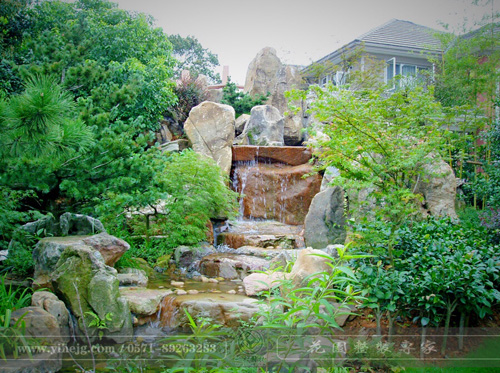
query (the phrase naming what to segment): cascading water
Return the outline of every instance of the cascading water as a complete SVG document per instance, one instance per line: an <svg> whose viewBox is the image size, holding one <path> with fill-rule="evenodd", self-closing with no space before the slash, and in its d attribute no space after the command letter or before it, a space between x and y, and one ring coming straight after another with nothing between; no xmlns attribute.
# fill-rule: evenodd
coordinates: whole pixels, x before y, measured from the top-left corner
<svg viewBox="0 0 500 373"><path fill-rule="evenodd" d="M311 156L306 148L298 147L270 147L248 146L234 146L233 150L232 185L233 189L240 194L238 219L230 224L230 228L219 234L217 243L225 243L231 247L236 248L242 245L253 245L260 246L253 240L245 240L242 235L265 235L292 236L286 246L296 247L301 245L299 234L313 196L320 191L321 177L317 175L306 177L312 170L308 162ZM275 245L271 242L266 241L271 246Z"/></svg>

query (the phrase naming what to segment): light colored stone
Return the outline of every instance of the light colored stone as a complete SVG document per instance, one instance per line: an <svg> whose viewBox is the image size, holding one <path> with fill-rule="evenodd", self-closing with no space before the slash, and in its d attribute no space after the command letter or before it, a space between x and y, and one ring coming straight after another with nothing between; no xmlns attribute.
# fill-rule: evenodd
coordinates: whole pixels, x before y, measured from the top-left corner
<svg viewBox="0 0 500 373"><path fill-rule="evenodd" d="M206 317L210 318L215 323L229 327L235 327L239 325L241 321L249 321L259 309L259 305L256 299L251 298L237 294L230 294L218 292L213 292L208 296L204 294L177 296L174 302L175 308L179 310L185 309L193 318ZM188 326L188 319L185 312L177 312L174 317L170 322L170 327Z"/></svg>
<svg viewBox="0 0 500 373"><path fill-rule="evenodd" d="M180 281L173 281L172 279L171 284L172 286L177 287L184 287L185 283Z"/></svg>
<svg viewBox="0 0 500 373"><path fill-rule="evenodd" d="M180 289L179 289L174 292L178 295L184 295L188 294L187 291Z"/></svg>
<svg viewBox="0 0 500 373"><path fill-rule="evenodd" d="M252 96L257 94L264 95L270 94L267 103L276 107L282 115L288 110L287 101L284 95L285 92L293 89L300 88L302 81L299 69L296 66L284 65L278 57L275 49L270 47L264 47L251 62L248 68L245 84L244 91Z"/></svg>
<svg viewBox="0 0 500 373"><path fill-rule="evenodd" d="M35 338L43 342L50 343L50 345L58 344L62 344L63 342L58 321L54 316L42 308L31 306L14 310L11 315L11 325L14 325L21 317L25 324L25 335L31 337Z"/></svg>
<svg viewBox="0 0 500 373"><path fill-rule="evenodd" d="M300 115L286 115L284 122L284 141L285 145L297 146L302 144L304 139L304 135L303 130L304 129L303 120Z"/></svg>
<svg viewBox="0 0 500 373"><path fill-rule="evenodd" d="M294 264L290 272L290 278L295 286L298 287L305 285L313 277L309 277L323 272L330 273L333 268L328 265L331 261L323 257L324 251L307 248L300 251Z"/></svg>
<svg viewBox="0 0 500 373"><path fill-rule="evenodd" d="M187 294L194 295L199 293L199 291L194 289L190 289L192 290L187 290Z"/></svg>
<svg viewBox="0 0 500 373"><path fill-rule="evenodd" d="M306 245L318 249L324 249L330 244L344 244L346 237L346 233L345 228L346 220L344 202L344 193L341 187L330 187L319 193L313 198L306 217L304 225L304 236Z"/></svg>
<svg viewBox="0 0 500 373"><path fill-rule="evenodd" d="M416 191L424 196L424 207L432 216L439 217L449 217L453 219L458 219L455 209L455 202L457 185L455 176L453 170L449 164L433 155L431 155L432 161L424 165L423 173L417 186Z"/></svg>
<svg viewBox="0 0 500 373"><path fill-rule="evenodd" d="M246 295L250 296L254 296L263 291L267 291L274 286L279 286L283 280L287 279L287 274L280 272L273 272L269 273L254 273L244 278L243 281L244 288Z"/></svg>
<svg viewBox="0 0 500 373"><path fill-rule="evenodd" d="M146 315L146 316L155 314L159 309L161 303L165 297L174 293L170 290L147 289L141 288L120 288L120 293L128 302L130 309L134 314L142 316Z"/></svg>
<svg viewBox="0 0 500 373"><path fill-rule="evenodd" d="M184 129L186 134L193 145L193 149L198 153L213 159L217 163L224 173L228 175L230 171L232 158L231 147L233 143L235 132L234 126L235 120L235 114L234 110L231 106L214 103L215 102L205 101L192 109L184 125Z"/></svg>
<svg viewBox="0 0 500 373"><path fill-rule="evenodd" d="M268 105L260 105L252 108L251 113L243 134L247 136L251 145L268 146L284 146L284 117L280 114L279 110L272 106Z"/></svg>

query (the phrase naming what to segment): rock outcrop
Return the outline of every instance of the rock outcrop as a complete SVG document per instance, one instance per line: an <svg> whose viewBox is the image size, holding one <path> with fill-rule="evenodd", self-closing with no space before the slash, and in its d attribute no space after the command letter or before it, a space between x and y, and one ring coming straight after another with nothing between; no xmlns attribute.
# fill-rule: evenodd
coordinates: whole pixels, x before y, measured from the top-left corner
<svg viewBox="0 0 500 373"><path fill-rule="evenodd" d="M229 174L231 167L231 148L233 143L235 132L235 111L231 106L205 101L192 109L184 125L184 130L192 144L194 151L198 153L213 159L217 163L224 173Z"/></svg>
<svg viewBox="0 0 500 373"><path fill-rule="evenodd" d="M346 221L344 201L344 192L339 186L335 187L329 187L323 191L315 195L310 205L309 210L305 219L304 228L304 236L306 245L315 249L324 249L330 244L344 244L346 237L345 227Z"/></svg>
<svg viewBox="0 0 500 373"><path fill-rule="evenodd" d="M288 103L284 93L293 89L301 88L302 80L298 67L283 64L278 57L274 48L266 47L261 50L252 61L248 68L244 90L251 95L265 95L269 94L267 104L276 107L283 116L288 112ZM303 140L303 136L302 132L303 126L302 116L289 114L284 119L284 143L287 145L300 145Z"/></svg>

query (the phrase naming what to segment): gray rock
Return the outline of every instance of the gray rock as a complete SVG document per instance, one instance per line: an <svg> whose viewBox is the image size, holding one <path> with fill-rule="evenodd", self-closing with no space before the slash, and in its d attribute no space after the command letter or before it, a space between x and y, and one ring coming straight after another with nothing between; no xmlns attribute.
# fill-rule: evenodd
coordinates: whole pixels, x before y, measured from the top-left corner
<svg viewBox="0 0 500 373"><path fill-rule="evenodd" d="M267 104L274 106L283 114L287 111L287 101L284 95L285 92L295 88L300 88L302 81L299 69L297 66L284 65L278 57L274 48L266 47L261 50L251 62L248 68L245 84L244 91L253 96L258 94L265 95L270 94Z"/></svg>
<svg viewBox="0 0 500 373"><path fill-rule="evenodd" d="M262 271L268 269L270 265L270 261L261 257L245 255L240 255L229 253L216 253L204 257L200 262L200 274L210 277L221 277L227 279L242 279L249 275L253 271Z"/></svg>
<svg viewBox="0 0 500 373"><path fill-rule="evenodd" d="M233 143L235 132L234 126L235 122L235 111L231 106L205 101L192 109L184 125L184 130L192 144L194 151L205 156L213 159L225 174L229 175L232 161L232 153L231 148Z"/></svg>
<svg viewBox="0 0 500 373"><path fill-rule="evenodd" d="M60 227L62 236L75 235L92 235L104 232L106 231L103 225L99 220L86 215L76 214L67 212L61 215L59 222Z"/></svg>
<svg viewBox="0 0 500 373"><path fill-rule="evenodd" d="M340 172L336 167L330 166L332 167L327 167L323 175L323 177L320 191L323 191L330 187L329 183L335 178L335 177L340 176Z"/></svg>
<svg viewBox="0 0 500 373"><path fill-rule="evenodd" d="M304 140L304 135L303 130L304 128L302 116L298 115L286 115L284 122L284 144L288 146L297 146L302 144Z"/></svg>
<svg viewBox="0 0 500 373"><path fill-rule="evenodd" d="M127 299L130 309L135 315L142 316L149 316L155 314L160 309L160 305L164 298L173 294L172 290L164 289L148 289L126 288L120 288L120 292L121 296Z"/></svg>
<svg viewBox="0 0 500 373"><path fill-rule="evenodd" d="M284 146L284 118L275 107L268 105L261 105L259 106L255 106L251 111L251 115L245 128L244 135L248 136L251 145L268 146Z"/></svg>
<svg viewBox="0 0 500 373"><path fill-rule="evenodd" d="M214 247L210 245L201 245L197 247L180 246L175 249L174 254L174 260L178 267L182 267L186 268L191 266L195 262L208 255L215 253L216 251Z"/></svg>
<svg viewBox="0 0 500 373"><path fill-rule="evenodd" d="M344 244L346 237L346 233L345 228L346 220L344 202L344 193L341 187L331 187L317 194L313 199L305 220L304 235L306 245L318 249L322 249L326 247L330 244Z"/></svg>
<svg viewBox="0 0 500 373"><path fill-rule="evenodd" d="M46 291L37 291L33 293L31 304L32 306L39 307L43 309L55 317L58 323L62 340L66 343L69 342L71 334L70 333L70 320L69 313L67 309L65 304L54 294L50 292Z"/></svg>

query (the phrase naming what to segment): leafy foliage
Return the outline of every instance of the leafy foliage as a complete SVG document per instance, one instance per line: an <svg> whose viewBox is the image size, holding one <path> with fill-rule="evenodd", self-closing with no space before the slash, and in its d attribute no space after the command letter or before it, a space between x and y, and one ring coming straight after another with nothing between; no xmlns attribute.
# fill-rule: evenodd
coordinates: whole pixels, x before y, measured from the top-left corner
<svg viewBox="0 0 500 373"><path fill-rule="evenodd" d="M142 253L141 257L147 258L152 264L159 257L168 253L172 249L180 245L195 245L206 239L207 224L211 218L234 216L237 209L236 200L236 194L227 188L227 181L216 164L212 160L200 156L189 149L181 153L172 154L167 162L162 164L162 172L156 174L152 184L156 188L149 190L142 195L144 203L131 210L132 219L126 223L127 217L122 214L122 210L113 205L116 199L110 200L110 204L104 205L101 212L109 226L119 230L123 224L128 224L131 235L144 237L155 236L164 236L160 244L153 241L141 246ZM128 194L115 197L119 200L129 198ZM149 206L147 210L137 208L141 206ZM160 199L154 199L158 194Z"/></svg>
<svg viewBox="0 0 500 373"><path fill-rule="evenodd" d="M440 105L433 98L432 91L418 87L414 89L400 90L388 95L383 87L372 90L354 91L339 88L329 84L325 87L312 86L308 92L292 92L291 97L305 99L308 94L315 98L311 103L311 112L320 123L316 126L321 135L315 137L313 130L311 144L319 150L318 155L321 168L332 166L340 170L340 176L333 179L333 184L342 186L348 191L350 210L355 211L357 217L363 214L385 223L390 228L386 246L391 257L397 228L406 220L417 215L422 196L416 194L415 185L421 176L424 165L433 161L432 154L446 148L446 132L441 128L443 124Z"/></svg>
<svg viewBox="0 0 500 373"><path fill-rule="evenodd" d="M221 101L222 104L226 104L232 106L235 110L236 117L242 114L250 114L251 109L255 106L259 105L263 105L267 100L270 94L264 95L258 95L251 97L248 93L244 93L238 90L236 83L232 82L229 77L227 84L223 89L223 97Z"/></svg>
<svg viewBox="0 0 500 373"><path fill-rule="evenodd" d="M476 227L467 228L448 219L439 220L431 219L402 227L398 232L399 241L395 248L395 259L392 266L384 257L376 256L359 263L360 281L366 289L367 300L366 305L377 310L386 310L389 317L396 312L415 316L415 320L419 320L423 326L430 325L440 326L444 321L445 329L449 327L452 314L456 311L466 314L474 313L482 318L491 311L494 304L500 302L499 282L500 278L498 265L498 246L488 240L486 228Z"/></svg>

